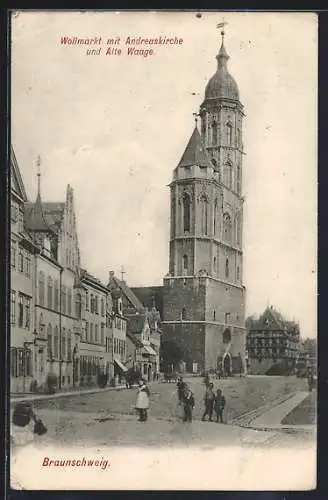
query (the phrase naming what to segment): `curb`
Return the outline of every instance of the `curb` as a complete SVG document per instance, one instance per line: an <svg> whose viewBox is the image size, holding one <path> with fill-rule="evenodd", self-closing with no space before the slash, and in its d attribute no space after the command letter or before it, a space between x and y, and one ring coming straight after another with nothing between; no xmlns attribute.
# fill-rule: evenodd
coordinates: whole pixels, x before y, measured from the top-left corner
<svg viewBox="0 0 328 500"><path fill-rule="evenodd" d="M231 420L231 424L237 425L241 427L249 427L249 424L256 418L260 416L266 412L291 398L295 396L296 392L281 396L272 402L244 413L238 416Z"/></svg>
<svg viewBox="0 0 328 500"><path fill-rule="evenodd" d="M102 389L98 388L82 391L75 391L62 393L48 394L30 395L20 396L16 397L10 396L10 403L14 403L26 401L35 401L48 400L67 397L72 396L78 396L82 395L100 393L108 391L118 391L126 389L126 386L120 386L116 387L107 387Z"/></svg>

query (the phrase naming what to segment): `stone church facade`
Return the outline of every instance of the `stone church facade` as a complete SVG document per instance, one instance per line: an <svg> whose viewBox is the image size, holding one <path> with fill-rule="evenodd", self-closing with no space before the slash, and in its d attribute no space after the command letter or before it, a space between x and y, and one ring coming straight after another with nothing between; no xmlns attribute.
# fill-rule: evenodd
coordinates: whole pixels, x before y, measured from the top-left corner
<svg viewBox="0 0 328 500"><path fill-rule="evenodd" d="M217 70L206 86L204 100L199 109L200 131L197 123L180 161L174 171L170 186L171 212L169 272L164 278L163 297L163 347L169 343L174 344L180 351L189 372L196 362L199 370L205 370L221 368L226 372L239 371L245 355L246 334L244 329L245 313L245 288L243 284L243 244L242 239L243 223L242 168L243 153L242 130L244 110L239 97L238 85L228 71L227 65L229 57L226 51L222 33L222 44L217 57Z"/></svg>

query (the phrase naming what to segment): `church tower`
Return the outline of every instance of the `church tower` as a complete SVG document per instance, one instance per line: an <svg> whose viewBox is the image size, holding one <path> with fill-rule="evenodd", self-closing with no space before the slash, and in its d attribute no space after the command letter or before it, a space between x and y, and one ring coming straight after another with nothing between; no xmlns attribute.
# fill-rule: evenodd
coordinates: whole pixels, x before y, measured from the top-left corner
<svg viewBox="0 0 328 500"><path fill-rule="evenodd" d="M245 289L243 285L243 254L242 239L243 221L242 166L243 150L242 135L243 107L240 101L237 83L228 71L228 56L224 44L224 33L222 30L222 43L217 57L217 70L206 86L204 100L199 109L200 132L197 117L195 127L180 161L174 171L170 185L171 197L171 216L169 273L164 279L164 321L163 350L179 352L189 371L195 362L201 370L220 367L227 372L240 370L244 361L245 351Z"/></svg>

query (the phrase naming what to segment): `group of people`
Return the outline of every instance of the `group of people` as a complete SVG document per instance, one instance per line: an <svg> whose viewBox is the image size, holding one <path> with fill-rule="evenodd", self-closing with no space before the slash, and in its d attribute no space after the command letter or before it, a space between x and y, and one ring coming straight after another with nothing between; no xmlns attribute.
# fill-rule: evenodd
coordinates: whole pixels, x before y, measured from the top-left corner
<svg viewBox="0 0 328 500"><path fill-rule="evenodd" d="M216 415L216 422L223 423L223 413L226 403L226 401L221 389L217 389L216 394L214 391L214 387L213 383L209 383L206 387L206 391L204 397L204 402L205 410L202 417L202 421L205 421L205 417L208 416L209 421L213 421L213 411ZM182 377L179 377L177 385L179 404L183 405L184 412L183 419L184 422L192 422L192 413L195 406L195 398L189 386L184 382Z"/></svg>

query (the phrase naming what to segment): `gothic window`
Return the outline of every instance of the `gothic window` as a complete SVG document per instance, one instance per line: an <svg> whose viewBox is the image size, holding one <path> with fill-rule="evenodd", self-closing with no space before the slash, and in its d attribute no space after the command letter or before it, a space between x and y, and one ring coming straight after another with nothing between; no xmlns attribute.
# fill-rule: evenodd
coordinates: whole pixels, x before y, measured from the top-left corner
<svg viewBox="0 0 328 500"><path fill-rule="evenodd" d="M232 144L232 125L229 123L227 123L226 127L227 141L227 145L231 146Z"/></svg>
<svg viewBox="0 0 328 500"><path fill-rule="evenodd" d="M19 294L18 299L18 326L22 328L23 328L23 317L24 313L23 300L23 295L21 294Z"/></svg>
<svg viewBox="0 0 328 500"><path fill-rule="evenodd" d="M189 256L185 255L183 257L183 270L185 274L188 270L188 257Z"/></svg>
<svg viewBox="0 0 328 500"><path fill-rule="evenodd" d="M241 145L241 131L239 127L237 129L237 147L240 147Z"/></svg>
<svg viewBox="0 0 328 500"><path fill-rule="evenodd" d="M202 196L200 202L201 200L201 228L202 234L207 235L208 231L208 202L206 196Z"/></svg>
<svg viewBox="0 0 328 500"><path fill-rule="evenodd" d="M239 266L237 266L236 271L236 278L238 282L240 279L240 270Z"/></svg>
<svg viewBox="0 0 328 500"><path fill-rule="evenodd" d="M67 298L66 293L66 286L63 285L62 287L61 294L61 299L62 313L65 314L66 314L66 302Z"/></svg>
<svg viewBox="0 0 328 500"><path fill-rule="evenodd" d="M44 306L45 296L45 277L43 272L41 271L40 270L39 277L39 302L41 306Z"/></svg>
<svg viewBox="0 0 328 500"><path fill-rule="evenodd" d="M237 215L236 220L236 241L238 245L240 242L240 238L241 234L240 236L241 231L240 220L240 215Z"/></svg>
<svg viewBox="0 0 328 500"><path fill-rule="evenodd" d="M28 329L30 328L30 322L31 304L31 300L29 297L25 297L25 328Z"/></svg>
<svg viewBox="0 0 328 500"><path fill-rule="evenodd" d="M202 136L204 139L204 137L206 133L206 122L205 117L202 121L201 130Z"/></svg>
<svg viewBox="0 0 328 500"><path fill-rule="evenodd" d="M214 257L213 262L213 271L215 275L217 272L217 262L216 257Z"/></svg>
<svg viewBox="0 0 328 500"><path fill-rule="evenodd" d="M237 193L240 193L241 191L241 168L239 164L237 167L237 178L236 187Z"/></svg>
<svg viewBox="0 0 328 500"><path fill-rule="evenodd" d="M52 357L52 351L53 353L52 346L52 327L50 323L48 326L47 333L47 337L48 343L47 347L48 357L50 360Z"/></svg>
<svg viewBox="0 0 328 500"><path fill-rule="evenodd" d="M227 213L225 213L223 217L223 224L224 240L227 242L231 242L232 238L232 224L230 215Z"/></svg>
<svg viewBox="0 0 328 500"><path fill-rule="evenodd" d="M67 299L67 314L70 316L72 312L72 293L71 288L68 288Z"/></svg>
<svg viewBox="0 0 328 500"><path fill-rule="evenodd" d="M176 200L175 196L172 195L171 202L171 227L172 235L174 238L176 231Z"/></svg>
<svg viewBox="0 0 328 500"><path fill-rule="evenodd" d="M61 347L61 358L62 360L66 359L66 330L64 327L62 330Z"/></svg>
<svg viewBox="0 0 328 500"><path fill-rule="evenodd" d="M218 201L216 198L214 205L213 223L213 230L214 236L216 235L218 228Z"/></svg>
<svg viewBox="0 0 328 500"><path fill-rule="evenodd" d="M212 127L212 145L216 145L217 143L217 123L214 121L213 120Z"/></svg>
<svg viewBox="0 0 328 500"><path fill-rule="evenodd" d="M52 309L53 305L53 284L52 279L49 275L48 279L47 288L47 294L48 308L51 309Z"/></svg>
<svg viewBox="0 0 328 500"><path fill-rule="evenodd" d="M82 302L81 295L82 294L78 293L76 295L76 317L79 319L81 319Z"/></svg>
<svg viewBox="0 0 328 500"><path fill-rule="evenodd" d="M186 308L184 307L181 312L181 320L186 320Z"/></svg>
<svg viewBox="0 0 328 500"><path fill-rule="evenodd" d="M227 162L224 167L224 183L227 187L231 189L232 187L232 166L230 162Z"/></svg>
<svg viewBox="0 0 328 500"><path fill-rule="evenodd" d="M58 286L58 282L59 281L55 280L54 285L54 308L57 312L58 310L58 294L59 290Z"/></svg>
<svg viewBox="0 0 328 500"><path fill-rule="evenodd" d="M44 329L44 322L43 315L41 312L39 319L39 333L40 337L42 337L43 339Z"/></svg>
<svg viewBox="0 0 328 500"><path fill-rule="evenodd" d="M58 359L59 353L59 339L58 330L58 326L55 326L54 339L54 347L53 352L55 360L56 359Z"/></svg>
<svg viewBox="0 0 328 500"><path fill-rule="evenodd" d="M225 277L228 278L229 278L229 260L227 257L225 264Z"/></svg>
<svg viewBox="0 0 328 500"><path fill-rule="evenodd" d="M188 193L184 193L183 198L183 225L184 231L190 231L190 195L189 197Z"/></svg>

